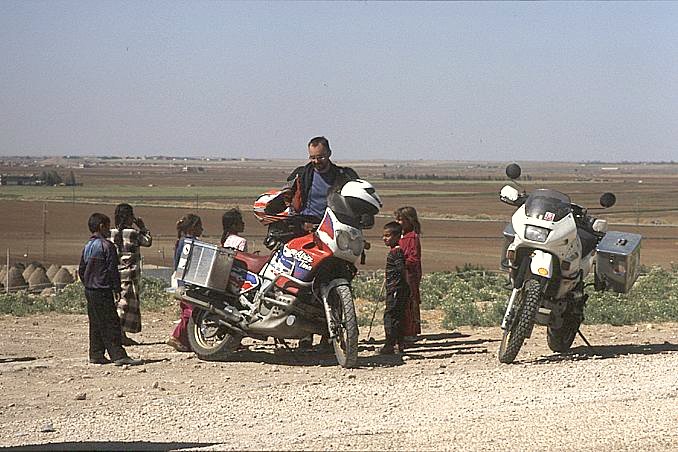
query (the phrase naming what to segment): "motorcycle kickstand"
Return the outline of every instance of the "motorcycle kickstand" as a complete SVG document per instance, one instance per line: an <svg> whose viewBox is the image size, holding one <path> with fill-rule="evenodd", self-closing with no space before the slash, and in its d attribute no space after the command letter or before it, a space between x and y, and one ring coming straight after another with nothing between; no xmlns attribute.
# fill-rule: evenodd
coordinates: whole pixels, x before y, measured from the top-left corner
<svg viewBox="0 0 678 452"><path fill-rule="evenodd" d="M289 352L293 362L296 364L302 364L296 358L294 350L290 348L286 341L283 339L279 339L275 338L274 341L276 345L277 346L281 344L282 344L285 349Z"/></svg>
<svg viewBox="0 0 678 452"><path fill-rule="evenodd" d="M588 347L593 350L594 347L592 346L583 334L579 328L577 331L578 334Z"/></svg>

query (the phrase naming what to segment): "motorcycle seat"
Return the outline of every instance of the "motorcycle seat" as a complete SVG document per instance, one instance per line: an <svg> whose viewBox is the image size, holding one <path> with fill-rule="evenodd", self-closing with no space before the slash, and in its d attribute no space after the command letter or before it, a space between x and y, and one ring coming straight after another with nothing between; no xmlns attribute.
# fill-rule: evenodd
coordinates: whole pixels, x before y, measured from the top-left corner
<svg viewBox="0 0 678 452"><path fill-rule="evenodd" d="M245 268L249 271L255 273L259 273L264 266L269 260L271 256L261 256L257 254L253 254L240 251L238 251L233 259L235 260L234 264Z"/></svg>

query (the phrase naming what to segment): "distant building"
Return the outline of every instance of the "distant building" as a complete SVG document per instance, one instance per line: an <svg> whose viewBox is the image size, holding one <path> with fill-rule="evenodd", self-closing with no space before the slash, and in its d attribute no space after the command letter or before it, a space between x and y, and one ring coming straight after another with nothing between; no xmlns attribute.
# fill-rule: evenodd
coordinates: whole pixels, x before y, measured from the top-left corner
<svg viewBox="0 0 678 452"><path fill-rule="evenodd" d="M0 174L0 185L15 186L29 186L42 185L45 183L38 176L32 175L12 175Z"/></svg>
<svg viewBox="0 0 678 452"><path fill-rule="evenodd" d="M195 167L196 166L185 166L182 168L182 172L185 173L202 173L205 171L203 167L199 166Z"/></svg>

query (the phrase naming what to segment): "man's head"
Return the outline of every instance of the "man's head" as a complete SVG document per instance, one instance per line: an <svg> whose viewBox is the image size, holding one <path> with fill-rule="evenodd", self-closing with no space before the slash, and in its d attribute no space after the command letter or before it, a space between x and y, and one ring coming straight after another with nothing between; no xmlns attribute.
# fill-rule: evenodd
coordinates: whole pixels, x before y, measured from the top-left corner
<svg viewBox="0 0 678 452"><path fill-rule="evenodd" d="M104 214L100 213L93 213L89 218L88 223L88 227L91 233L98 233L105 237L110 237L110 220L108 216Z"/></svg>
<svg viewBox="0 0 678 452"><path fill-rule="evenodd" d="M392 248L398 245L402 234L402 228L400 224L394 221L384 224L383 234L382 238L385 245Z"/></svg>
<svg viewBox="0 0 678 452"><path fill-rule="evenodd" d="M315 170L322 173L327 171L330 167L331 162L330 161L331 151L329 141L324 137L320 136L311 139L308 144L309 159L313 164Z"/></svg>

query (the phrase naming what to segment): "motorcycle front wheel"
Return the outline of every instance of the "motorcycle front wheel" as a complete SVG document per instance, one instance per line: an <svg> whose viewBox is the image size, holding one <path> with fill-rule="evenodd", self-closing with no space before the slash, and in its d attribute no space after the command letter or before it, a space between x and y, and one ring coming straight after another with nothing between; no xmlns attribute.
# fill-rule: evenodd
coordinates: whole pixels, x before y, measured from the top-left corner
<svg viewBox="0 0 678 452"><path fill-rule="evenodd" d="M521 348L525 339L530 336L533 327L536 314L540 304L540 285L538 281L531 279L525 282L521 298L517 306L517 311L512 322L503 333L502 339L498 353L498 358L501 363L512 363L515 359Z"/></svg>
<svg viewBox="0 0 678 452"><path fill-rule="evenodd" d="M224 359L238 347L242 338L238 336L228 333L227 329L218 322L218 317L204 310L194 307L192 315L188 322L188 329L187 333L189 344L199 359L213 361Z"/></svg>
<svg viewBox="0 0 678 452"><path fill-rule="evenodd" d="M358 353L358 337L359 333L356 312L350 287L346 286L337 286L331 290L329 295L330 299L328 300L331 308L332 316L336 326L336 335L332 340L336 358L340 366L347 368L355 367L357 363Z"/></svg>

